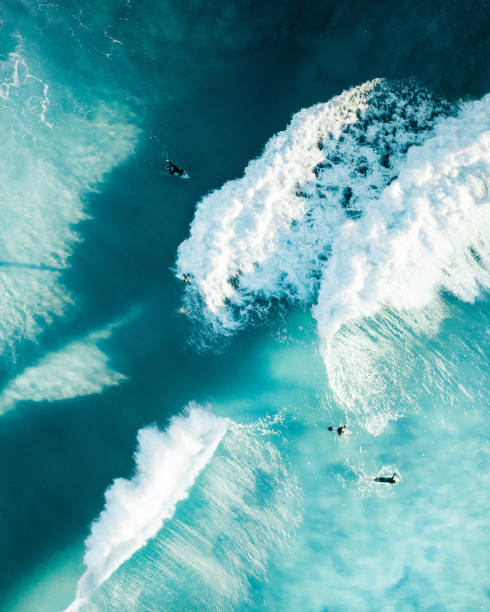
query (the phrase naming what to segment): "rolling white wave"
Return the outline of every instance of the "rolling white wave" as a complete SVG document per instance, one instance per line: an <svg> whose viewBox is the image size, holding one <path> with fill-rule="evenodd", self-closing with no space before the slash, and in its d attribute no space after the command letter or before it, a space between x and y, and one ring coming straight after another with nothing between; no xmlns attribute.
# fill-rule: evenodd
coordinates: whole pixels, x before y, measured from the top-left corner
<svg viewBox="0 0 490 612"><path fill-rule="evenodd" d="M73 228L76 223L85 218L83 198L101 183L106 173L127 158L137 140L138 129L127 120L127 111L115 103L110 107L95 99L90 107L73 100L71 93L57 83L48 83L42 75L42 68L34 56L27 56L22 39L18 37L17 49L0 62L0 132L2 143L0 154L0 203L2 210L2 225L0 229L0 352L23 338L33 339L45 323L55 315L60 315L72 300L60 281L61 274L67 266L73 245L80 240Z"/></svg>
<svg viewBox="0 0 490 612"><path fill-rule="evenodd" d="M143 428L138 433L138 448L135 454L136 472L132 479L117 478L106 492L105 497L106 501L105 508L99 517L92 525L90 534L86 541L86 550L84 561L87 569L79 581L75 600L67 610L78 610L101 584L108 579L115 570L128 559L161 529L163 522L173 516L178 502L186 498L194 482L214 453L230 424L228 419L217 417L199 406L191 404L184 416L173 417L168 428L164 433L153 427Z"/></svg>
<svg viewBox="0 0 490 612"><path fill-rule="evenodd" d="M451 107L416 87L372 81L295 115L288 129L271 138L262 156L248 165L243 178L230 182L204 198L198 205L189 238L179 246L177 262L178 273L191 275L192 283L186 286L186 312L207 323L214 333L230 333L278 301L312 307L331 386L343 407L369 417L363 424L378 433L390 419L399 416L400 410L386 394L383 407L373 408L389 387L394 376L402 378L400 339L418 333L434 333L446 312L442 297L445 292L470 302L490 286L490 219L488 182L490 174L490 96Z"/></svg>
<svg viewBox="0 0 490 612"><path fill-rule="evenodd" d="M400 169L398 178L370 205L362 219L355 223L345 223L332 247L332 255L326 268L314 313L317 319L321 338L325 345L346 321L371 316L387 305L399 310L420 308L432 302L440 290L447 291L465 301L474 301L481 289L490 287L490 212L489 208L490 146L490 94L480 101L464 103L457 117L444 118L435 126L430 138L421 146L409 150Z"/></svg>
<svg viewBox="0 0 490 612"><path fill-rule="evenodd" d="M127 378L124 375L112 369L109 364L109 358L97 345L102 341L110 337L114 326L110 325L103 329L91 333L87 337L69 344L59 350L47 354L35 365L27 368L7 385L0 395L0 415L13 408L18 401L53 401L66 399L98 393L107 387L117 385Z"/></svg>
<svg viewBox="0 0 490 612"><path fill-rule="evenodd" d="M313 309L330 383L342 405L366 418L364 424L374 433L379 433L390 419L404 412L397 404L407 403L408 399L389 397L386 392L395 378L401 388L418 350L406 351L413 342L413 334L434 334L447 310L440 298L441 292L447 292L466 302L473 302L482 290L490 289L490 210L489 201L490 153L490 95L481 100L463 104L457 116L440 120L424 145L409 150L397 178L370 207L357 223L345 223L332 247L332 255L324 273L317 303Z"/></svg>

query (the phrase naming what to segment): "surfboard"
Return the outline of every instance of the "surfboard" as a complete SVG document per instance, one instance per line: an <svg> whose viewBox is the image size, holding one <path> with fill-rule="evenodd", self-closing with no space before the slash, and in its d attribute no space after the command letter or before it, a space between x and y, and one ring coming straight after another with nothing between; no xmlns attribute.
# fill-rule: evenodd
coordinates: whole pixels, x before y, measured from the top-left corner
<svg viewBox="0 0 490 612"><path fill-rule="evenodd" d="M175 178L184 179L189 179L190 177L190 176L185 170L184 173L181 175L176 174L178 173L173 174L170 172L168 172L169 176L171 176Z"/></svg>

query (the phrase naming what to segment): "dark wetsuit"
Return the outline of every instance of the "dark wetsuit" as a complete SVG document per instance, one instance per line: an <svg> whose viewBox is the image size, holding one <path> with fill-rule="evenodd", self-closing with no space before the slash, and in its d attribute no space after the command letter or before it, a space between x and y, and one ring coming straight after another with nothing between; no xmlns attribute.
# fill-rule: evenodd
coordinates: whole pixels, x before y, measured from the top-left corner
<svg viewBox="0 0 490 612"><path fill-rule="evenodd" d="M171 175L177 175L180 177L184 174L185 170L177 167L177 166L168 160L167 161L166 159L167 163L166 169L167 168Z"/></svg>
<svg viewBox="0 0 490 612"><path fill-rule="evenodd" d="M396 481L395 476L397 476L396 472L393 476L389 477L385 477L381 476L374 478L375 483L376 482L385 483L395 484L397 483L397 479Z"/></svg>

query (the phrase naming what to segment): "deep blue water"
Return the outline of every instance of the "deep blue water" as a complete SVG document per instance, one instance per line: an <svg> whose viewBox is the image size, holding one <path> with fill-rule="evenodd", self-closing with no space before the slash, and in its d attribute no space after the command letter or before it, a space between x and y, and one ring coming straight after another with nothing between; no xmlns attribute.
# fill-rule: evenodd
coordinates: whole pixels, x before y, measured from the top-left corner
<svg viewBox="0 0 490 612"><path fill-rule="evenodd" d="M488 2L227 2L33 2L6 1L0 6L0 203L4 219L0 233L0 336L2 389L0 399L0 609L15 611L58 611L75 600L85 550L89 556L85 610L468 610L488 608L488 330L488 176L489 8ZM294 153L284 171L288 140L275 158L267 152L229 196L225 182L242 176L247 165L299 110L323 102L327 118L342 106L333 97L376 78L385 79L365 105L379 114L366 120L362 104L343 103L355 124L308 139L314 127L306 110L304 134L295 123L289 132ZM135 476L136 488L118 489L95 537L83 544L105 505L104 494L115 478ZM287 210L289 193L312 203L306 221L296 216L290 230L273 223L302 213ZM185 166L192 178L185 182L167 176L161 163L166 156ZM369 128L381 161L358 170ZM140 444L140 464L133 461L138 431L154 423L162 436ZM402 185L406 210L387 217L393 183ZM370 477L399 471L401 484L377 487ZM329 433L326 426L347 422L355 434L343 440ZM175 275L188 270L195 276L183 307L184 285ZM328 332L337 312L351 312L332 336ZM178 248L193 228L193 241L178 261ZM199 202L203 236L191 225ZM420 158L435 169L423 184ZM355 294L352 269L367 283ZM387 126L400 107L392 142ZM366 174L378 192L362 190ZM210 305L229 291L215 315ZM329 154L328 161L310 161L309 155ZM263 237L253 237L254 226L268 228ZM194 400L211 414L185 407ZM370 263L364 278L356 262ZM392 108L376 100L392 96ZM177 312L191 303L190 317ZM333 206L337 191L345 204Z"/></svg>

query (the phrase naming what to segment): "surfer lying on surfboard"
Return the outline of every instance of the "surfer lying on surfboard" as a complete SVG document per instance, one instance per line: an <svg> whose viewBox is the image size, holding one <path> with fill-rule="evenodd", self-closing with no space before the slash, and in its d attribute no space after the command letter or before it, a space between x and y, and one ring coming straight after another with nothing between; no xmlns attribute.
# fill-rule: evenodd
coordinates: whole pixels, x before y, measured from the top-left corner
<svg viewBox="0 0 490 612"><path fill-rule="evenodd" d="M329 425L328 430L332 432L335 431L339 436L350 435L353 433L344 425L345 426L337 426L339 427L330 426Z"/></svg>
<svg viewBox="0 0 490 612"><path fill-rule="evenodd" d="M167 158L166 163L166 167L170 174L173 176L183 177L185 170L182 168L180 168L173 163L169 160Z"/></svg>
<svg viewBox="0 0 490 612"><path fill-rule="evenodd" d="M400 476L396 473L392 473L394 474L390 477L379 476L372 479L375 482L385 483L396 484L398 483Z"/></svg>

